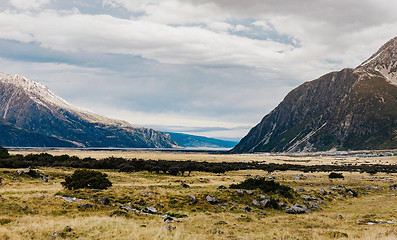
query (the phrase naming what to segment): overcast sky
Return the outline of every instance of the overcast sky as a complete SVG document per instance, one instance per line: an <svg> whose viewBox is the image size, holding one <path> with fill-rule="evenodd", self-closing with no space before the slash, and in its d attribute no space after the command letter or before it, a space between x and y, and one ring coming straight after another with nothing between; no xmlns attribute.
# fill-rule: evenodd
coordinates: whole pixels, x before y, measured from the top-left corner
<svg viewBox="0 0 397 240"><path fill-rule="evenodd" d="M326 73L358 65L373 54L381 45L397 35L397 1L383 0L301 0L113 0L0 0L0 72L23 75L27 78L41 82L73 105L110 117L126 120L134 125L152 127L159 130L182 132L218 138L241 138L282 100L289 91L306 81L313 80Z"/></svg>

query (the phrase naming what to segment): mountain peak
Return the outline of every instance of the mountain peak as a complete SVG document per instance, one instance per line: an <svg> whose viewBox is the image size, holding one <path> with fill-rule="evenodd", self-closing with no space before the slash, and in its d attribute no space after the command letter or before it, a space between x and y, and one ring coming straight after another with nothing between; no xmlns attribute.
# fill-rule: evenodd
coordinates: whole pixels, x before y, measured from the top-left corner
<svg viewBox="0 0 397 240"><path fill-rule="evenodd" d="M397 85L397 36L383 45L378 51L356 68L357 73L363 72L380 75L387 79L391 84Z"/></svg>

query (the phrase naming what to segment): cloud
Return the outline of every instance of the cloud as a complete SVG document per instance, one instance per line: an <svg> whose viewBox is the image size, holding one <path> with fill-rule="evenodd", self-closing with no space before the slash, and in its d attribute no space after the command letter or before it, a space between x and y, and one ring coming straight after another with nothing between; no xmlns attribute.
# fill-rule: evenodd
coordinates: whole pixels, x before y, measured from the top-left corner
<svg viewBox="0 0 397 240"><path fill-rule="evenodd" d="M303 82L314 79L330 71L359 65L397 32L397 16L394 12L397 4L388 0L338 1L317 0L293 1L251 0L247 1L223 0L115 0L90 1L10 0L0 7L0 58L1 71L20 74L43 83L74 104L102 114L127 120L134 124L156 126L175 126L193 132L195 126L208 136L242 137L247 131L244 126L253 126L282 100L286 93Z"/></svg>

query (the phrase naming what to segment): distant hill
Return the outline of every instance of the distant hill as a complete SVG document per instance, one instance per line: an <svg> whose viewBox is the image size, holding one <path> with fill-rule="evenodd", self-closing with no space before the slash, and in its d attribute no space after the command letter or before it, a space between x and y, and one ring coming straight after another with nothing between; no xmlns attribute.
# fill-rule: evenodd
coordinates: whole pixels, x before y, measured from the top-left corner
<svg viewBox="0 0 397 240"><path fill-rule="evenodd" d="M340 150L390 149L397 148L397 37L384 44L374 55L354 69L343 69L342 71L329 73L316 80L305 83L290 92L276 108L264 117L260 123L253 128L249 132L231 152L237 153L252 152L283 152Z"/></svg>
<svg viewBox="0 0 397 240"><path fill-rule="evenodd" d="M108 147L151 148L170 148L178 145L167 134L151 129L134 127L127 122L108 118L86 111L80 109L71 105L41 84L19 75L11 75L0 73L0 145L6 146L43 147Z"/></svg>
<svg viewBox="0 0 397 240"><path fill-rule="evenodd" d="M165 132L170 135L173 140L180 146L182 147L199 148L233 148L237 143L237 142L221 140L217 139L204 137L202 136L198 136L186 134L169 132Z"/></svg>

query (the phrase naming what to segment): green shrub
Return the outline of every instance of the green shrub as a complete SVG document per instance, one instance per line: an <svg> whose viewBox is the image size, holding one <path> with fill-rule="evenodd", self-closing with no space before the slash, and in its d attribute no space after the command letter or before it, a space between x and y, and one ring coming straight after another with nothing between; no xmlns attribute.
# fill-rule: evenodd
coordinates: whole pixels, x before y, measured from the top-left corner
<svg viewBox="0 0 397 240"><path fill-rule="evenodd" d="M93 189L105 189L113 185L112 184L107 178L107 175L98 171L92 170L83 169L81 170L76 170L73 174L73 175L65 178L65 182L60 183L64 186L64 187L71 190L72 189L88 188Z"/></svg>
<svg viewBox="0 0 397 240"><path fill-rule="evenodd" d="M259 189L265 192L266 193L277 193L287 198L293 198L292 192L292 188L289 187L284 185L280 185L279 183L272 181L274 180L267 181L266 178L259 178L257 179L251 178L248 179L238 184L234 184L230 185L230 188L235 189Z"/></svg>
<svg viewBox="0 0 397 240"><path fill-rule="evenodd" d="M332 172L329 174L329 178L344 178L344 175L343 177L342 173L338 173Z"/></svg>
<svg viewBox="0 0 397 240"><path fill-rule="evenodd" d="M7 149L0 146L0 159L2 159L10 157L10 156Z"/></svg>

